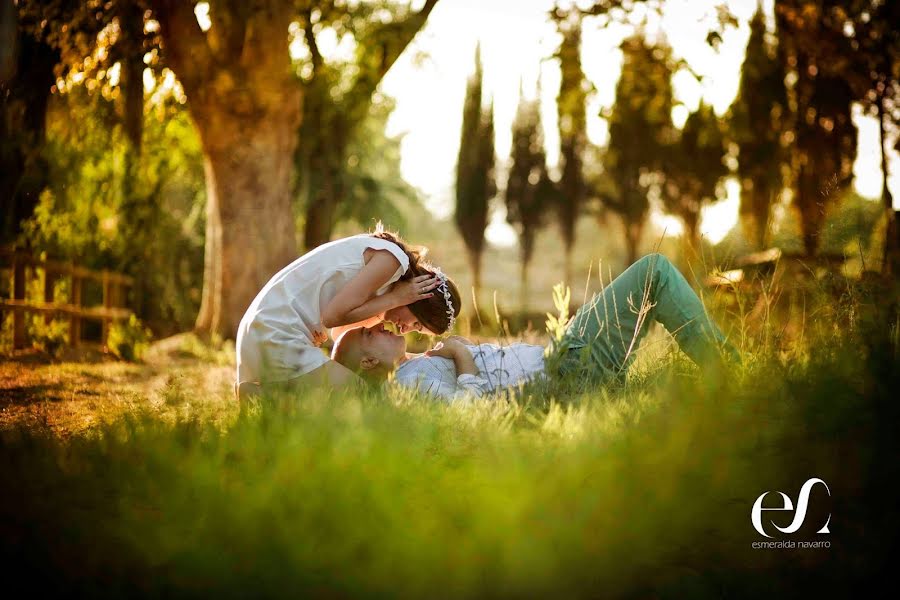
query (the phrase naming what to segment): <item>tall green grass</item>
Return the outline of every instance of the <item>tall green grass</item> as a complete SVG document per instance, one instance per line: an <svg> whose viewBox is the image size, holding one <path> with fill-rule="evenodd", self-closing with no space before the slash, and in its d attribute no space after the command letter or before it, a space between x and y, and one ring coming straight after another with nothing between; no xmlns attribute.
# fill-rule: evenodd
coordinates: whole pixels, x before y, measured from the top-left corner
<svg viewBox="0 0 900 600"><path fill-rule="evenodd" d="M129 418L65 441L33 428L7 432L0 439L0 557L9 581L66 594L137 595L404 597L759 597L765 595L848 595L875 580L889 564L896 531L898 387L900 383L896 307L854 302L855 318L835 309L831 323L818 323L792 349L756 349L745 353L745 364L721 378L704 377L677 357L643 359L625 383L562 395L538 386L520 397L446 405L406 393L361 392L265 398L226 422L188 418L174 425L149 416ZM802 482L820 476L830 486L831 498L818 489L797 539L830 539L831 549L757 550L750 543L762 539L749 522L752 502L765 491L783 491L795 500ZM814 533L831 513L830 536Z"/></svg>

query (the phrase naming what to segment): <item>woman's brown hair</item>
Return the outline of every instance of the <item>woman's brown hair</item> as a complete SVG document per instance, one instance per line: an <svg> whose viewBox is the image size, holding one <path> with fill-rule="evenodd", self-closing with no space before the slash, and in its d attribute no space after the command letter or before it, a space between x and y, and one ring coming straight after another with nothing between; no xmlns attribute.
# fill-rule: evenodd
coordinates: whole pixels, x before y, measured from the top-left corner
<svg viewBox="0 0 900 600"><path fill-rule="evenodd" d="M450 319L447 302L444 296L443 291L440 287L433 290L434 296L409 304L408 308L423 326L436 334L444 334L448 329ZM371 236L396 244L409 258L409 267L399 279L407 280L420 275L434 275L436 270L434 266L423 259L427 252L427 247L408 245L398 234L384 231L380 222ZM455 319L461 312L461 297L455 283L444 274Z"/></svg>

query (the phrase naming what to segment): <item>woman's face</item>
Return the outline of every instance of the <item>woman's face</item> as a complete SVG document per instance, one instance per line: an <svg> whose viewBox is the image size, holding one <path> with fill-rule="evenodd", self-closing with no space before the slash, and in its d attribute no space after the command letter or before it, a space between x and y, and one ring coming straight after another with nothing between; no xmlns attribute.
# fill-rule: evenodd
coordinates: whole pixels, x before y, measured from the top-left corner
<svg viewBox="0 0 900 600"><path fill-rule="evenodd" d="M437 335L432 332L423 326L407 306L402 306L390 310L385 313L384 320L395 325L399 330L402 335L412 331L416 331L431 335Z"/></svg>

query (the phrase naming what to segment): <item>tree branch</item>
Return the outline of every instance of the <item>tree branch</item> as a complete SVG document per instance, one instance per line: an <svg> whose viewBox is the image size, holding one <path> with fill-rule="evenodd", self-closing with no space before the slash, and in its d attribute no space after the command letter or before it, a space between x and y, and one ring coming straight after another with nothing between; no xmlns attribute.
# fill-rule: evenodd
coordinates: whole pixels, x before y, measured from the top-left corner
<svg viewBox="0 0 900 600"><path fill-rule="evenodd" d="M386 51L382 58L382 63L378 79L375 86L380 82L406 48L412 41L425 24L430 14L439 0L427 0L420 10L410 16L399 25L398 39L392 44L390 49Z"/></svg>
<svg viewBox="0 0 900 600"><path fill-rule="evenodd" d="M164 53L168 66L174 71L190 97L191 91L199 88L212 65L212 53L206 35L200 27L193 10L194 3L180 0L149 0L148 3L160 25L160 32L164 45Z"/></svg>
<svg viewBox="0 0 900 600"><path fill-rule="evenodd" d="M422 28L439 0L427 0L422 8L411 14L402 22L394 23L389 23L380 28L373 37L387 40L388 36L394 38L381 44L382 52L379 68L369 76L362 76L356 81L352 94L356 96L369 97L392 66Z"/></svg>
<svg viewBox="0 0 900 600"><path fill-rule="evenodd" d="M252 7L251 3L242 1L226 3L218 1L210 11L211 25L208 38L211 49L223 56L225 62L237 62L243 50L247 25Z"/></svg>
<svg viewBox="0 0 900 600"><path fill-rule="evenodd" d="M319 73L323 60L313 32L312 11L311 7L304 12L305 23L304 28L304 34L305 40L310 51L313 68L313 76Z"/></svg>

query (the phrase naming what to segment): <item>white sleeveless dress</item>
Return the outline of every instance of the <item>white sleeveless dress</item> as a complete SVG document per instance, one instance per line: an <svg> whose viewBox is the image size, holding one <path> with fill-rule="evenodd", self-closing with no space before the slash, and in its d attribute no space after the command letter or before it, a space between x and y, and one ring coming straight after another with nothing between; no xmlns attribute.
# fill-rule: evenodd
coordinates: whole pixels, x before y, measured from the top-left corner
<svg viewBox="0 0 900 600"><path fill-rule="evenodd" d="M376 295L383 295L409 268L409 258L395 243L363 234L333 241L322 245L302 256L273 276L255 298L241 320L236 337L237 385L247 382L263 383L283 382L305 374L327 363L330 359L314 342L315 338L327 336L327 329L322 324L321 311L328 303L365 265L364 253L366 249L388 250L399 260L400 266L387 283L377 290Z"/></svg>

